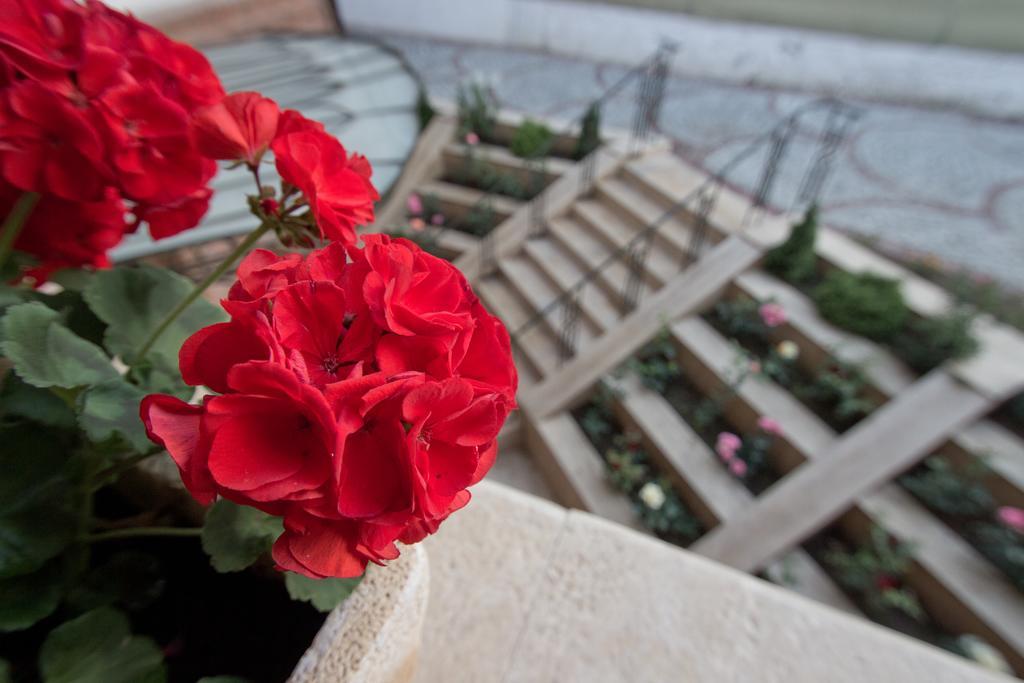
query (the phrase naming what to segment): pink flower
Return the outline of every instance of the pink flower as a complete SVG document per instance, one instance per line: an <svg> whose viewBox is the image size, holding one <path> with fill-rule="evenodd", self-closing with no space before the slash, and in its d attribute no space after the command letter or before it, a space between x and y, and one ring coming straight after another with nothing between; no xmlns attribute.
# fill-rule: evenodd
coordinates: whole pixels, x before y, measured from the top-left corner
<svg viewBox="0 0 1024 683"><path fill-rule="evenodd" d="M466 144L473 146L479 144L480 140L479 136L474 132L472 131L466 134L465 139Z"/></svg>
<svg viewBox="0 0 1024 683"><path fill-rule="evenodd" d="M409 225L412 230L416 232L419 232L425 229L426 223L420 218L413 218L409 220Z"/></svg>
<svg viewBox="0 0 1024 683"><path fill-rule="evenodd" d="M759 308L759 314L763 323L767 326L773 328L785 323L787 319L784 309L778 304L769 302L761 305Z"/></svg>
<svg viewBox="0 0 1024 683"><path fill-rule="evenodd" d="M717 437L715 449L719 456L725 461L730 461L734 459L737 451L743 443L740 437L733 433L727 432L720 432Z"/></svg>
<svg viewBox="0 0 1024 683"><path fill-rule="evenodd" d="M1024 509L1010 506L1002 506L997 511L996 515L999 521L1006 526L1020 533L1024 534Z"/></svg>
<svg viewBox="0 0 1024 683"><path fill-rule="evenodd" d="M750 360L748 367L749 372L753 374L760 374L762 369L761 364L758 360Z"/></svg>
<svg viewBox="0 0 1024 683"><path fill-rule="evenodd" d="M737 458L729 461L729 470L736 476L742 478L747 474L747 465L742 459Z"/></svg>
<svg viewBox="0 0 1024 683"><path fill-rule="evenodd" d="M782 432L781 425L775 419L765 416L758 418L757 425L759 429L769 435L776 436L781 436Z"/></svg>
<svg viewBox="0 0 1024 683"><path fill-rule="evenodd" d="M444 224L445 218L443 214L439 213L436 213L432 216L430 221L432 225L439 226Z"/></svg>
<svg viewBox="0 0 1024 683"><path fill-rule="evenodd" d="M422 213L423 209L422 201L419 195L414 192L407 197L407 210L410 215L418 215Z"/></svg>

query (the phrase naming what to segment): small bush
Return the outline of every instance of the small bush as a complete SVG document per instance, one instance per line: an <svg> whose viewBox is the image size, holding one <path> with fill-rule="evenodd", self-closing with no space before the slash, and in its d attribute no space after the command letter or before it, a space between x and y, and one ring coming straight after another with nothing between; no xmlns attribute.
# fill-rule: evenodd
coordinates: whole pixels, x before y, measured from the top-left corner
<svg viewBox="0 0 1024 683"><path fill-rule="evenodd" d="M426 129L433 118L436 112L433 107L425 90L421 88L418 93L416 105L418 119L421 132Z"/></svg>
<svg viewBox="0 0 1024 683"><path fill-rule="evenodd" d="M764 262L766 268L788 282L799 284L812 280L816 271L816 262L815 245L817 233L817 210L815 206L811 206L800 223L794 226L787 240L767 253Z"/></svg>
<svg viewBox="0 0 1024 683"><path fill-rule="evenodd" d="M909 317L909 311L901 294L898 281L868 273L854 274L839 270L833 270L826 277L823 283L814 290L813 297L821 314L832 323L847 330L878 341L890 341L902 330Z"/></svg>
<svg viewBox="0 0 1024 683"><path fill-rule="evenodd" d="M947 361L969 357L978 351L978 342L971 332L972 314L961 310L943 316L912 320L906 334L901 335L895 339L895 351L911 368L920 373L925 373Z"/></svg>
<svg viewBox="0 0 1024 683"><path fill-rule="evenodd" d="M475 133L482 139L493 139L498 103L493 90L488 86L480 83L472 82L459 85L457 96L457 107L461 138L471 132Z"/></svg>
<svg viewBox="0 0 1024 683"><path fill-rule="evenodd" d="M852 551L839 547L831 549L824 557L825 563L833 570L839 583L860 595L870 609L881 612L885 610L897 610L919 621L924 621L926 615L916 593L905 585L905 578L913 559L913 547L890 537L881 527L872 528L869 542Z"/></svg>
<svg viewBox="0 0 1024 683"><path fill-rule="evenodd" d="M996 502L982 480L989 470L982 461L976 461L966 468L960 469L955 468L946 460L936 455L925 460L921 467L900 478L900 483L930 508L943 514L959 518L990 515L996 509Z"/></svg>
<svg viewBox="0 0 1024 683"><path fill-rule="evenodd" d="M550 129L542 123L526 118L517 129L510 144L510 151L515 155L521 158L530 159L539 158L547 155L554 139L554 135Z"/></svg>
<svg viewBox="0 0 1024 683"><path fill-rule="evenodd" d="M596 103L592 103L585 113L581 123L581 129L574 152L574 158L578 160L582 159L599 147L601 143L600 136L600 118L601 114L599 105Z"/></svg>
<svg viewBox="0 0 1024 683"><path fill-rule="evenodd" d="M1019 590L1024 591L1024 535L1002 525L991 523L979 523L970 530L969 535L980 551L1010 579Z"/></svg>

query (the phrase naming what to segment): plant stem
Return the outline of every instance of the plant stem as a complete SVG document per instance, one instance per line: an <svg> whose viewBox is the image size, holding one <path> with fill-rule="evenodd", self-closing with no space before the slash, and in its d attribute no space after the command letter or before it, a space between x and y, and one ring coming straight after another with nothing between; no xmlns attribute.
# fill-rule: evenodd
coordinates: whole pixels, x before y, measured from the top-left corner
<svg viewBox="0 0 1024 683"><path fill-rule="evenodd" d="M0 234L0 271L4 268L11 254L13 247L27 220L40 198L40 194L35 192L25 192L17 200L8 215L4 220Z"/></svg>
<svg viewBox="0 0 1024 683"><path fill-rule="evenodd" d="M87 535L82 539L87 543L95 543L110 540L133 538L158 537L199 537L202 531L201 527L131 527L133 528L118 529Z"/></svg>
<svg viewBox="0 0 1024 683"><path fill-rule="evenodd" d="M203 280L197 284L189 294L175 308L171 310L161 323L157 326L132 360L130 364L135 365L142 361L160 337L170 326L193 302L199 298L206 289L223 275L239 257L247 251L272 227L273 223L272 219L266 219L254 230Z"/></svg>
<svg viewBox="0 0 1024 683"><path fill-rule="evenodd" d="M111 480L115 479L125 472L133 468L141 462L161 453L162 449L157 448L142 454L137 454L121 460L99 472L94 479L93 488L95 490L104 486Z"/></svg>

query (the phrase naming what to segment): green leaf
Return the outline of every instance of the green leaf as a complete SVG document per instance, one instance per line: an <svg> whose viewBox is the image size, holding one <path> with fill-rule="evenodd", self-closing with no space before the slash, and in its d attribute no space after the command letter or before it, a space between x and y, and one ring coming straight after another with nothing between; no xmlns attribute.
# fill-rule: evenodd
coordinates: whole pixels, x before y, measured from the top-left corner
<svg viewBox="0 0 1024 683"><path fill-rule="evenodd" d="M72 511L73 496L64 473L66 458L58 442L39 438L38 431L27 426L5 428L0 433L0 471L3 475L0 479L0 579L32 572L60 553L74 537L76 519Z"/></svg>
<svg viewBox="0 0 1024 683"><path fill-rule="evenodd" d="M192 291L193 282L168 270L147 266L123 266L98 273L83 291L85 299L96 315L108 325L104 343L110 353L119 355L128 362L152 332L172 309ZM162 335L150 353L161 358L172 367L176 366L179 349L186 338L202 327L225 320L227 316L214 305L200 298L188 307Z"/></svg>
<svg viewBox="0 0 1024 683"><path fill-rule="evenodd" d="M167 679L161 652L152 639L131 635L128 621L122 613L110 608L105 607L93 610L54 629L45 640L40 651L39 665L44 683L162 683Z"/></svg>
<svg viewBox="0 0 1024 683"><path fill-rule="evenodd" d="M0 683L11 683L13 679L12 677L10 665L6 660L0 659Z"/></svg>
<svg viewBox="0 0 1024 683"><path fill-rule="evenodd" d="M59 562L53 562L42 569L31 574L0 580L0 632L9 632L27 629L56 610L61 598L62 586L62 575Z"/></svg>
<svg viewBox="0 0 1024 683"><path fill-rule="evenodd" d="M239 571L249 566L270 549L274 541L283 531L281 520L258 510L222 499L216 502L208 511L201 538L203 549L210 555L213 567L220 572Z"/></svg>
<svg viewBox="0 0 1024 683"><path fill-rule="evenodd" d="M49 281L54 282L67 290L79 292L85 288L95 275L95 271L91 271L78 268L64 268L50 274Z"/></svg>
<svg viewBox="0 0 1024 683"><path fill-rule="evenodd" d="M79 424L91 440L97 443L119 436L136 451L142 453L149 449L151 445L139 414L139 406L142 399L146 394L143 390L130 384L122 379L118 378L88 388L79 398L80 409Z"/></svg>
<svg viewBox="0 0 1024 683"><path fill-rule="evenodd" d="M40 388L57 387L68 389L97 383L119 377L108 358L99 347L79 337L61 323L59 314L41 303L33 302L10 307L0 323L0 332L4 340L0 345L0 352L11 360L18 375L29 384Z"/></svg>
<svg viewBox="0 0 1024 683"><path fill-rule="evenodd" d="M344 579L334 578L314 579L292 572L285 572L285 579L286 587L292 599L309 602L318 610L322 612L328 612L334 609L352 593L359 584L363 576Z"/></svg>
<svg viewBox="0 0 1024 683"><path fill-rule="evenodd" d="M0 391L0 416L10 418L23 419L59 429L73 429L77 427L75 413L66 402L47 389L40 389L24 382L14 373L7 373Z"/></svg>
<svg viewBox="0 0 1024 683"><path fill-rule="evenodd" d="M131 367L128 374L131 383L141 388L147 393L163 393L175 396L185 401L189 401L195 392L195 388L187 385L183 382L176 360L172 366L161 356L148 356L138 364Z"/></svg>

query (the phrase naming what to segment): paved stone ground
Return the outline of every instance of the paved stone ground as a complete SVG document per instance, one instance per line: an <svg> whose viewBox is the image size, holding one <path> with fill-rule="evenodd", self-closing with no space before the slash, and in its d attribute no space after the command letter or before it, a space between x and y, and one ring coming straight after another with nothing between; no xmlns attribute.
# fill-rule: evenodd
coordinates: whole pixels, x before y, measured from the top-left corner
<svg viewBox="0 0 1024 683"><path fill-rule="evenodd" d="M878 240L881 246L896 251L932 256L1024 290L1024 124L988 119L954 111L888 103L855 101L865 112L837 155L834 170L821 202L825 222L849 232ZM458 83L478 76L492 81L503 106L533 114L569 120L579 116L586 104L627 71L622 65L596 63L530 51L466 45L425 38L385 36L383 41L398 49L421 75L432 97L453 100ZM742 86L688 77L670 78L660 123L661 131L673 139L678 154L713 171L719 168L747 143L797 107L817 97L814 93ZM813 120L796 140L780 170L772 200L778 208L789 208L815 142ZM605 120L609 126L628 127L633 110L629 91L606 107ZM748 191L757 181L762 155L738 166L728 179Z"/></svg>

